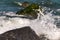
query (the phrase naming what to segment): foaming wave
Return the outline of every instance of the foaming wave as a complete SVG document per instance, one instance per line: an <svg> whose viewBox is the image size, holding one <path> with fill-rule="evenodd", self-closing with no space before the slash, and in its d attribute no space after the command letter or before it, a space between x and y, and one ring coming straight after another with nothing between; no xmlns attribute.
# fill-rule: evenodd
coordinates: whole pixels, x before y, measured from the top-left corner
<svg viewBox="0 0 60 40"><path fill-rule="evenodd" d="M25 18L18 18L18 17L15 18L10 18L5 16L0 16L0 34L5 33L6 31L13 30L13 29L21 28L26 26L30 26L36 33L39 37L41 34L44 34L46 38L47 37L48 39L50 39L50 40L59 40L60 37L60 29L57 28L56 24L54 24L55 23L55 20L53 14L51 14L54 11L51 11L51 12L46 14L46 15L42 16L39 15L38 18L34 20L26 19ZM5 13L5 12L3 13L4 15L16 16L16 14L14 12L8 12L8 13ZM5 13L5 14L4 13ZM18 15L17 16L18 16Z"/></svg>
<svg viewBox="0 0 60 40"><path fill-rule="evenodd" d="M55 21L53 17L51 17L53 16L48 14L42 17L41 18L41 19L34 23L35 22L31 23L31 25L38 35L43 34L49 39L52 40L58 40L60 36L60 32L54 23Z"/></svg>
<svg viewBox="0 0 60 40"><path fill-rule="evenodd" d="M56 24L55 23L54 25L55 21L53 14L51 14L52 12L51 10L51 12L43 16L38 20L37 21L33 21L31 24L32 27L38 35L38 36L42 34L46 35L44 36L51 40L59 40L60 38L60 29L57 28Z"/></svg>

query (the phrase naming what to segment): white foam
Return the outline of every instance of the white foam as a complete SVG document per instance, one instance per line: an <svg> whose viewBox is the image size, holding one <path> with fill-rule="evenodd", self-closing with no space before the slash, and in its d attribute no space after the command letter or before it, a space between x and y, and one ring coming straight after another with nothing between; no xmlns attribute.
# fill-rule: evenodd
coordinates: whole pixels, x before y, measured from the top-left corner
<svg viewBox="0 0 60 40"><path fill-rule="evenodd" d="M55 10L59 12L60 12L60 9Z"/></svg>
<svg viewBox="0 0 60 40"><path fill-rule="evenodd" d="M21 18L10 18L5 16L1 16L0 19L0 34L1 34L7 31L15 29L20 28L27 26L29 26L35 31L38 36L41 34L46 34L46 37L50 39L51 40L59 40L60 36L60 29L58 29L54 23L55 19L54 21L54 18L51 13L53 12L51 10L51 12L43 16L40 17L42 18L38 18L34 20L25 19ZM13 14L15 15L14 12ZM9 15L11 15L10 13ZM6 12L6 14L7 14L7 13Z"/></svg>
<svg viewBox="0 0 60 40"><path fill-rule="evenodd" d="M59 34L60 36L60 32L56 27L56 25L54 25L54 19L48 14L46 15L45 16L40 19L42 20L38 20L38 21L34 23L34 21L31 25L32 27L38 35L42 34L46 34L46 37L52 40L58 40L59 36L60 38Z"/></svg>

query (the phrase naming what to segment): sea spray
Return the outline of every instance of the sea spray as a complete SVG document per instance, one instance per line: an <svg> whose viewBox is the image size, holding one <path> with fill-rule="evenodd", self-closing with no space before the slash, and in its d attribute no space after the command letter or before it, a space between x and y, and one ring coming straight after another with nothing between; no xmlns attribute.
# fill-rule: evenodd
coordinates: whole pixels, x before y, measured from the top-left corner
<svg viewBox="0 0 60 40"><path fill-rule="evenodd" d="M39 15L37 19L33 20L22 18L17 18L19 17L14 18L10 18L5 16L0 16L0 34L5 33L7 31L13 30L14 29L21 28L26 26L30 26L36 33L39 37L42 33L43 34L46 35L44 36L51 40L59 40L60 36L60 29L57 28L56 24L54 24L55 22L54 16L51 16L54 14L51 14L53 11L49 12L48 14L48 11L46 15L42 16L39 18L40 15L38 14ZM16 15L12 12L10 12L5 14L8 15L6 14L10 15L14 14L13 15L13 16ZM13 14L11 14L10 13L11 13Z"/></svg>
<svg viewBox="0 0 60 40"><path fill-rule="evenodd" d="M48 13L40 18L41 19L35 22L36 23L32 22L31 25L32 27L38 35L39 36L41 34L45 34L48 39L53 40L58 40L60 36L59 37L60 33L60 32L54 23L55 21L53 15L51 13L54 11L50 11L52 12Z"/></svg>

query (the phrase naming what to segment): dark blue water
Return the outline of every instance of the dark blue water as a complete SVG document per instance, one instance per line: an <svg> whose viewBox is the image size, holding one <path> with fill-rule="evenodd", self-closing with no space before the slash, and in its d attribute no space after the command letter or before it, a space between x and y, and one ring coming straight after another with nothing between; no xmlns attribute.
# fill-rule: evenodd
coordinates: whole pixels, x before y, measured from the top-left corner
<svg viewBox="0 0 60 40"><path fill-rule="evenodd" d="M0 0L0 11L17 11L22 8L20 8L20 7L14 4L14 1L21 2L27 1L29 2L35 2L35 0L34 1L32 0L28 1L28 0Z"/></svg>
<svg viewBox="0 0 60 40"><path fill-rule="evenodd" d="M0 11L17 11L21 9L22 8L18 6L13 3L14 1L21 2L27 1L31 3L34 3L32 2L37 3L38 3L42 5L41 2L44 1L45 2L49 0L0 0ZM57 3L52 5L54 6L51 6L47 5L47 7L56 8L60 8L60 0L51 0L52 3ZM44 6L46 6L45 4Z"/></svg>

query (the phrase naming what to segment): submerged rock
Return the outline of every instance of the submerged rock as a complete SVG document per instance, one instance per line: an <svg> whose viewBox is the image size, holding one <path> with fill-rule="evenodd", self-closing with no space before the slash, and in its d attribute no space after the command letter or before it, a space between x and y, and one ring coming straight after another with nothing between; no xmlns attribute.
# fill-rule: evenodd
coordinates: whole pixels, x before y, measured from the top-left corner
<svg viewBox="0 0 60 40"><path fill-rule="evenodd" d="M22 3L20 2L16 2L16 1L13 3L17 5L25 8L29 6L30 4L30 3L26 1Z"/></svg>
<svg viewBox="0 0 60 40"><path fill-rule="evenodd" d="M30 27L25 27L21 28L9 31L2 34L0 34L0 40L41 40L39 38L35 33Z"/></svg>
<svg viewBox="0 0 60 40"><path fill-rule="evenodd" d="M23 2L21 6L25 8L29 6L30 4L27 2Z"/></svg>
<svg viewBox="0 0 60 40"><path fill-rule="evenodd" d="M20 15L24 15L28 17L30 17L36 19L38 15L36 9L39 9L39 5L34 3L30 5L24 9L21 10L16 13L16 14Z"/></svg>

